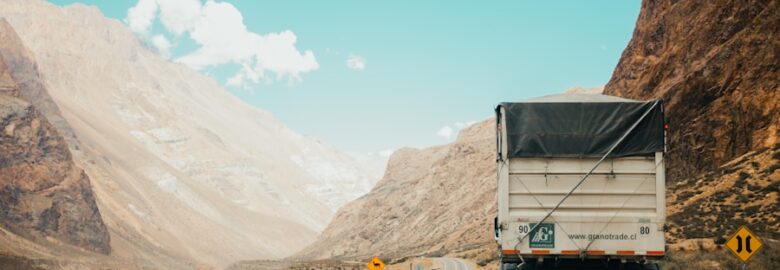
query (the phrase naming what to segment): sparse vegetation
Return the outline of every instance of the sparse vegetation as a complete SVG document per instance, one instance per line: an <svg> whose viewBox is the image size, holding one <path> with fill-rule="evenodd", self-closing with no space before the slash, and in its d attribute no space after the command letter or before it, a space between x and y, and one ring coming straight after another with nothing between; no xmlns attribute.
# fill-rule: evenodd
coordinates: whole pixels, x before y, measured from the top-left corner
<svg viewBox="0 0 780 270"><path fill-rule="evenodd" d="M687 190L685 191L684 191L680 194L677 197L677 201L681 201L679 202L685 201L694 195L693 191Z"/></svg>
<svg viewBox="0 0 780 270"><path fill-rule="evenodd" d="M498 260L498 252L495 250L491 250L485 249L476 254L474 257L475 262L481 267L484 267L489 264Z"/></svg>
<svg viewBox="0 0 780 270"><path fill-rule="evenodd" d="M769 174L773 173L776 170L780 169L780 162L778 162L768 167L764 172L764 173Z"/></svg>
<svg viewBox="0 0 780 270"><path fill-rule="evenodd" d="M662 269L667 270L709 269L740 269L741 262L726 249L720 246L716 251L674 252L670 251L661 263ZM750 260L747 265L747 269L752 270L761 270L776 269L776 266L780 265L780 248L777 241L769 239L764 241L764 245L759 252L754 255L755 257Z"/></svg>
<svg viewBox="0 0 780 270"><path fill-rule="evenodd" d="M754 161L750 163L752 164L750 165L754 168L752 169L756 169L760 168L760 163L755 161Z"/></svg>
<svg viewBox="0 0 780 270"><path fill-rule="evenodd" d="M740 171L737 179L734 186L741 187L745 186L746 182L746 181L750 176L749 174L743 171L741 173Z"/></svg>
<svg viewBox="0 0 780 270"><path fill-rule="evenodd" d="M780 193L780 181L775 181L768 185L769 186L764 187L763 191L766 193L775 192Z"/></svg>
<svg viewBox="0 0 780 270"><path fill-rule="evenodd" d="M725 175L730 174L740 169L740 166L736 165L734 166L733 166L723 169L721 175Z"/></svg>

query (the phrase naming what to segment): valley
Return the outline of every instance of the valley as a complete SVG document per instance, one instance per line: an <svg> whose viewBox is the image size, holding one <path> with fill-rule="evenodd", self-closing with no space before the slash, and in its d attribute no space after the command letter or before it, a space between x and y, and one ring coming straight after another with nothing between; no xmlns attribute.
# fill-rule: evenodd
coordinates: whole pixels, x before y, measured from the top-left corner
<svg viewBox="0 0 780 270"><path fill-rule="evenodd" d="M293 129L268 110L252 105L210 74L169 58L121 20L108 17L99 7L79 3L62 6L44 1L0 0L0 269L175 269L358 270L376 255L386 263L384 270L469 270L501 268L501 252L519 251L497 246L494 223L498 210L497 123L491 108L484 108L484 118L450 124L440 130L441 143L420 147L399 147L376 153L355 154ZM664 224L658 225L662 269L731 269L741 266L724 244L740 226L748 226L766 244L747 269L771 269L780 263L780 64L780 1L711 1L642 1L632 35L605 86L550 89L564 97L620 97L644 101L659 98L663 100L665 190ZM355 72L370 72L356 55L350 54L347 68ZM320 60L339 53L329 48ZM365 129L364 138L383 132ZM392 127L410 130L416 123ZM374 121L389 121L376 113Z"/></svg>

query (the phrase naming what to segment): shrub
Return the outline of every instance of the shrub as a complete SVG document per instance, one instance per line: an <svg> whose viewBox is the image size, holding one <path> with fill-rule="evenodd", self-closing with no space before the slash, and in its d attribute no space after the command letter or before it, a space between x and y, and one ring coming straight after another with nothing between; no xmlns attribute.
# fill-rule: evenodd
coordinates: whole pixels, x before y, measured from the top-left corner
<svg viewBox="0 0 780 270"><path fill-rule="evenodd" d="M735 183L735 186L740 187L744 187L746 183L746 181L750 176L749 174L743 171L744 172L740 172L738 177Z"/></svg>
<svg viewBox="0 0 780 270"><path fill-rule="evenodd" d="M760 163L755 161L753 161L752 160L751 165L754 169L758 169L760 167Z"/></svg>
<svg viewBox="0 0 780 270"><path fill-rule="evenodd" d="M695 194L691 191L689 190L685 190L687 191L684 191L678 195L677 199L680 203L681 202L685 201L690 198Z"/></svg>
<svg viewBox="0 0 780 270"><path fill-rule="evenodd" d="M763 191L767 193L773 192L777 192L780 193L780 183L779 181L775 181L763 188Z"/></svg>
<svg viewBox="0 0 780 270"><path fill-rule="evenodd" d="M780 169L780 163L775 163L767 168L764 172L764 173L769 174L773 173L775 170Z"/></svg>

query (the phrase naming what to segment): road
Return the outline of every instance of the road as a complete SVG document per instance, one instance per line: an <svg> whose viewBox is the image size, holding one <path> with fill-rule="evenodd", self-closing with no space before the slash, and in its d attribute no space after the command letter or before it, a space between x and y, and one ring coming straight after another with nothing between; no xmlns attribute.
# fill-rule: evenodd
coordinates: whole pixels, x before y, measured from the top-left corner
<svg viewBox="0 0 780 270"><path fill-rule="evenodd" d="M435 258L434 261L441 267L440 270L472 270L472 266L462 259L456 258L440 257L442 258Z"/></svg>

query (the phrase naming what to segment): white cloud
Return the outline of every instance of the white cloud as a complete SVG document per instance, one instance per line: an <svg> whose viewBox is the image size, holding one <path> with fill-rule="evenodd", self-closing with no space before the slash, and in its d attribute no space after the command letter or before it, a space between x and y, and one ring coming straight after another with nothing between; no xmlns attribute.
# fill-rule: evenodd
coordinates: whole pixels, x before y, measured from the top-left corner
<svg viewBox="0 0 780 270"><path fill-rule="evenodd" d="M203 15L203 10L204 6L202 6L200 0L157 0L160 11L160 20L163 26L169 31L176 35L181 35L190 30L191 32ZM214 1L207 1L206 6L207 6Z"/></svg>
<svg viewBox="0 0 780 270"><path fill-rule="evenodd" d="M303 74L319 69L319 65L312 51L301 52L296 48L297 36L291 31L287 30L275 33L260 34L248 31L240 11L230 3L208 0L203 4L198 0L139 0L136 6L129 10L126 21L130 29L142 36L146 36L155 20L159 19L164 29L176 36L186 35L199 46L196 50L174 60L198 70L229 64L239 65L241 69L228 79L227 85L247 88L251 85L263 82L272 82L286 77L290 82L300 82Z"/></svg>
<svg viewBox="0 0 780 270"><path fill-rule="evenodd" d="M140 34L146 34L154 22L159 17L161 24L169 31L176 35L180 35L192 30L203 14L202 10L204 7L199 0L139 0L136 5L130 8L125 20L131 30ZM210 0L207 2L214 2Z"/></svg>
<svg viewBox="0 0 780 270"><path fill-rule="evenodd" d="M160 54L167 58L171 57L170 56L170 49L172 45L171 44L165 36L159 34L154 36L151 40L152 45L157 49Z"/></svg>
<svg viewBox="0 0 780 270"><path fill-rule="evenodd" d="M156 16L158 10L158 6L156 0L139 0L137 4L129 9L127 14L126 21L130 30L134 32L139 34L146 35L154 20Z"/></svg>
<svg viewBox="0 0 780 270"><path fill-rule="evenodd" d="M361 56L354 54L350 54L347 59L346 63L347 65L350 69L359 70L364 70L367 62L365 58Z"/></svg>
<svg viewBox="0 0 780 270"><path fill-rule="evenodd" d="M454 131L452 127L448 126L444 126L437 131L436 135L442 137L446 139L449 139L452 135Z"/></svg>

